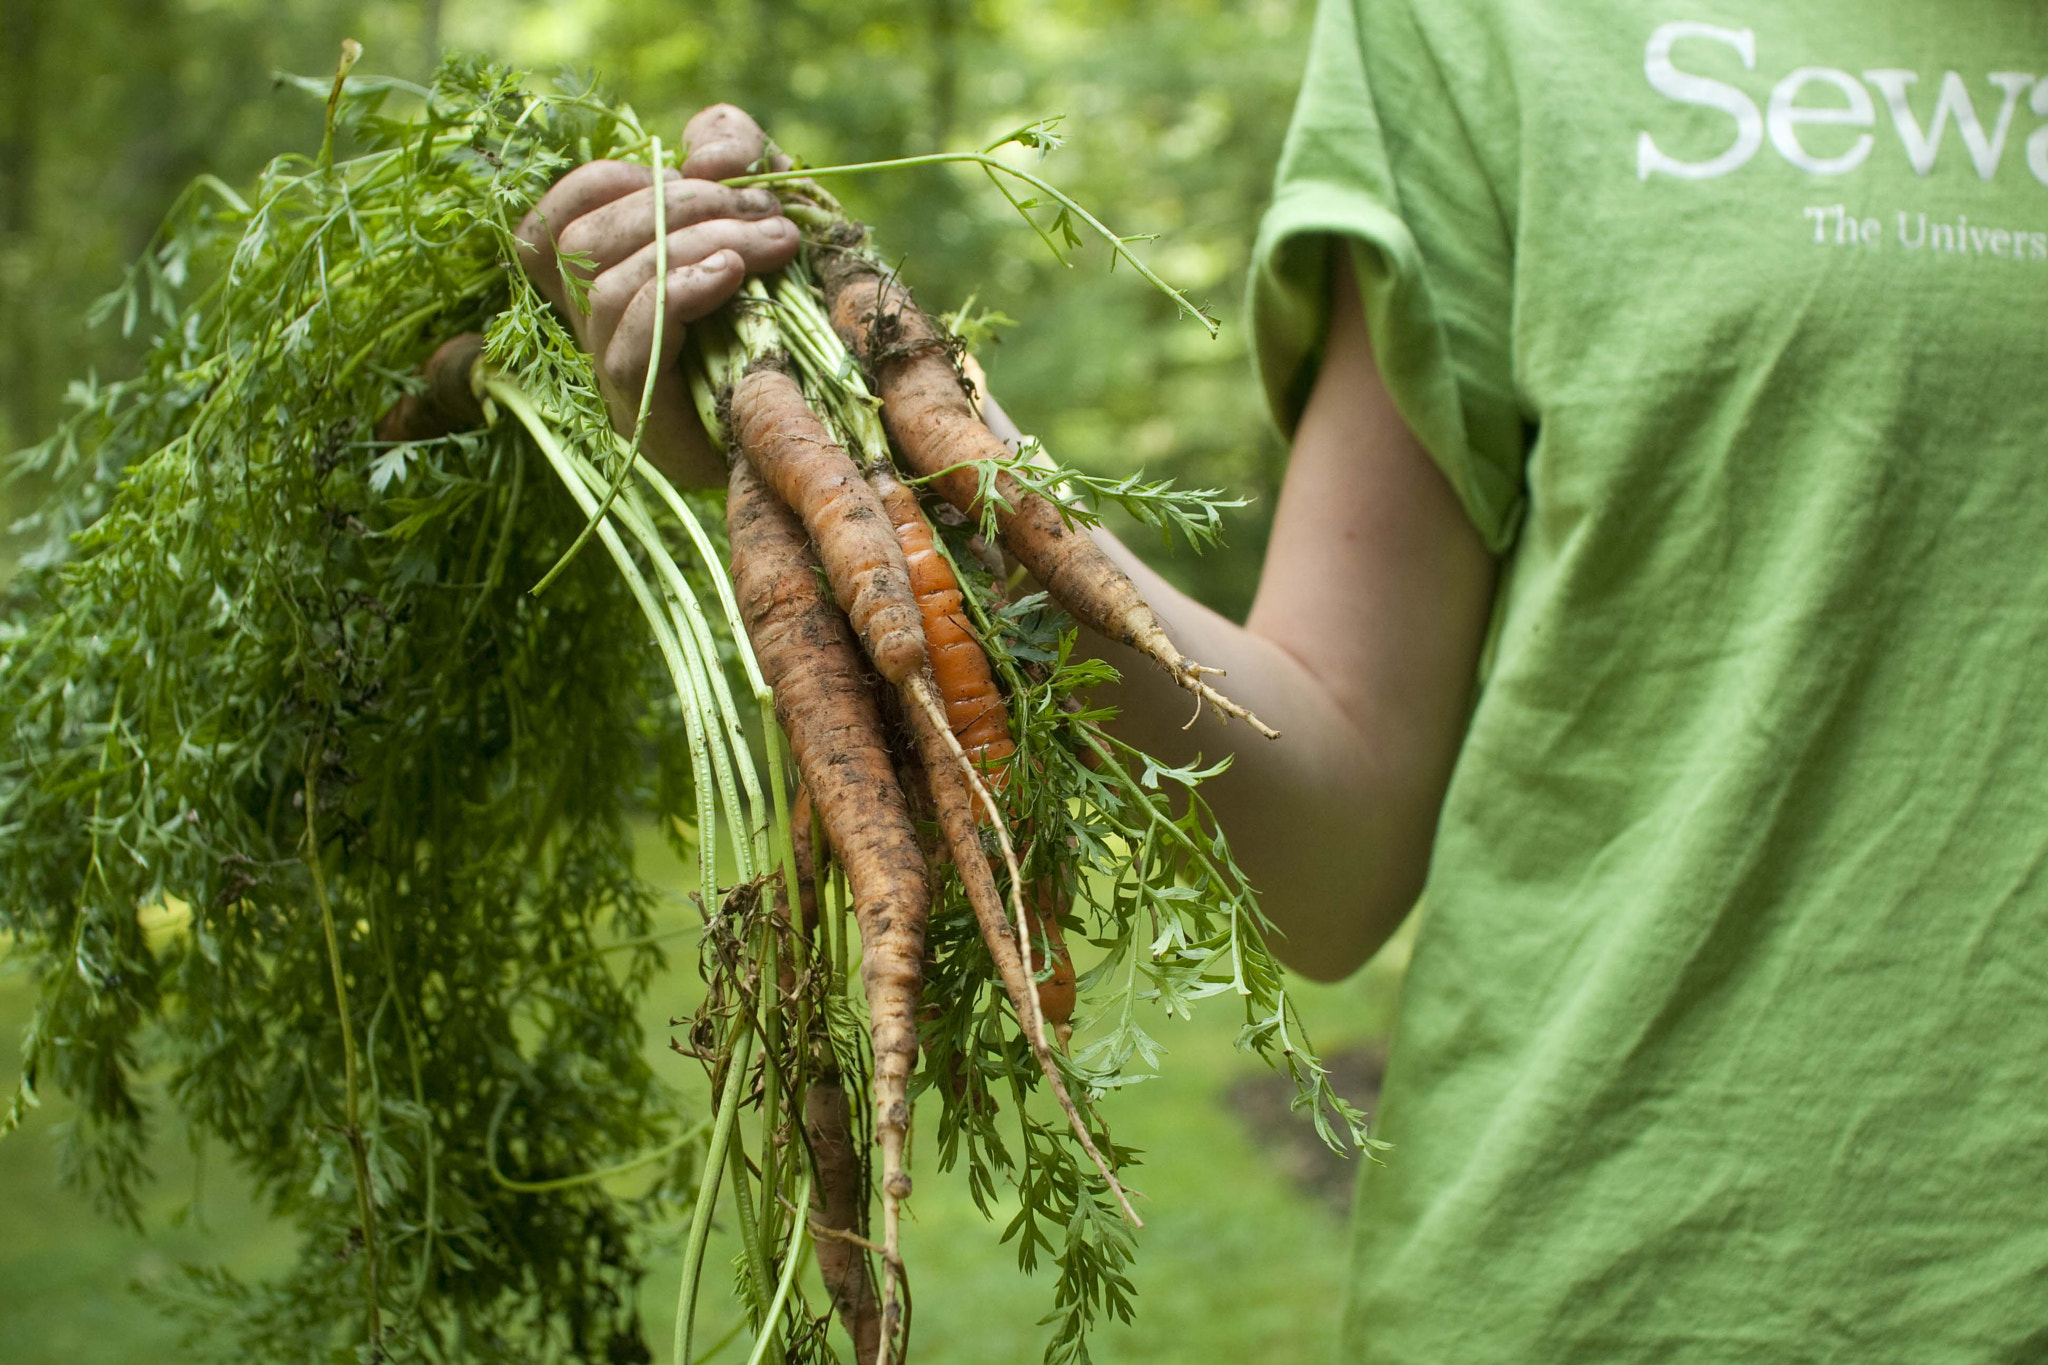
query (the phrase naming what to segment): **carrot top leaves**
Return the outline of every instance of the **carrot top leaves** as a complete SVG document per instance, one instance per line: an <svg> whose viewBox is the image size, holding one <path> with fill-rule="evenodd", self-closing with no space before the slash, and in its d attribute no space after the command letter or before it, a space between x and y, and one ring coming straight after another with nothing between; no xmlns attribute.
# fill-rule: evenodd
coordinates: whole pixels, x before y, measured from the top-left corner
<svg viewBox="0 0 2048 1365"><path fill-rule="evenodd" d="M951 466L923 476L907 476L905 481L922 486L961 469L972 469L977 479L976 499L981 509L981 534L991 540L996 537L998 509L1008 510L999 486L1004 474L1051 502L1067 524L1090 527L1102 525L1101 508L1106 504L1116 507L1140 524L1159 531L1163 548L1171 548L1176 534L1191 548L1197 551L1222 544L1224 511L1248 507L1249 499L1228 497L1221 489L1179 489L1166 479L1146 479L1141 472L1114 478L1084 473L1052 462L1036 439L1028 437L1015 456Z"/></svg>
<svg viewBox="0 0 2048 1365"><path fill-rule="evenodd" d="M17 1109L59 1092L78 1101L64 1167L107 1208L133 1219L146 1184L145 1125L181 1123L253 1178L300 1247L266 1283L199 1271L161 1296L211 1344L235 1359L324 1359L379 1331L386 1359L412 1360L459 1328L474 1359L579 1360L631 1352L642 1332L630 1307L662 1209L688 1198L702 1150L666 1079L642 1060L638 1004L668 962L655 933L656 892L634 870L633 813L694 803L687 726L637 605L611 564L580 557L540 604L524 595L584 523L514 424L394 448L369 430L437 341L491 324L492 354L572 430L609 436L582 358L507 270L516 218L574 159L639 152L642 132L580 91L529 98L511 72L453 61L409 116L386 111L409 92L351 77L338 89L328 154L281 156L248 188L196 183L98 315L152 338L138 374L74 386L70 418L16 461L55 490L30 521L39 541L0 606L0 927L38 985ZM628 1195L578 1175L659 1153Z"/></svg>

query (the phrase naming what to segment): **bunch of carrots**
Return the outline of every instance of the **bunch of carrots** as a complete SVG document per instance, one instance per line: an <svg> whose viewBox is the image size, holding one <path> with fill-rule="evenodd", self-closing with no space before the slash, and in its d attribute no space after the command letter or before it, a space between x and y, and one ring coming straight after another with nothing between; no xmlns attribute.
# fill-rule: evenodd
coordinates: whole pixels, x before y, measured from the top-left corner
<svg viewBox="0 0 2048 1365"><path fill-rule="evenodd" d="M835 1073L807 1087L802 1107L817 1174L812 1198L821 1274L861 1362L887 1361L902 1329L900 1211L912 1188L906 1160L920 1020L933 1012L924 997L925 937L934 895L949 866L963 889L1016 1022L1072 1133L1132 1226L1143 1225L1061 1072L1053 1047L1070 1035L1077 981L1060 922L1063 878L1052 868L1026 882L1004 798L1017 754L1006 700L964 606L962 585L913 486L934 489L954 520L993 521L1002 550L1075 620L1150 657L1211 709L1278 735L1206 681L1214 673L1181 654L1132 581L1067 512L999 466L1013 454L983 421L955 339L921 309L822 190L800 181L786 196L814 227L803 261L778 282L753 285L687 355L704 419L731 462L726 511L731 575L740 613L798 771L792 826L803 934L817 933L815 887L828 858L843 871L858 929L870 1026L874 1139L880 1150L884 1237L877 1247L864 1241L866 1183L844 1089ZM415 441L467 423L478 414L469 389L481 338L446 344L425 367L426 388L386 415L379 437ZM809 355L784 335L814 306L844 351L819 356L823 328L809 328ZM835 423L805 391L833 384L854 415ZM879 1251L884 1269L880 1300L863 1251ZM885 441L858 415L873 408L876 394Z"/></svg>
<svg viewBox="0 0 2048 1365"><path fill-rule="evenodd" d="M916 1058L924 932L935 869L919 842L914 812L932 811L1021 1029L1074 1134L1134 1226L1140 1221L1075 1103L1053 1058L1047 1029L1066 1031L1075 1001L1074 976L1055 910L1041 901L1057 880L1041 877L1028 897L1000 801L1015 753L1004 699L963 611L961 588L916 497L882 457L862 468L812 409L783 359L758 355L721 397L733 454L727 509L734 579L745 621L810 800L848 880L861 933L873 1044L875 1125L883 1159L884 1259L892 1286L899 1266L899 1204L911 1191L902 1156L909 1123L908 1082ZM913 477L932 481L957 512L979 518L983 500L975 466L1010 453L978 416L948 338L859 246L856 232L813 253L833 327L878 391L890 451ZM1180 655L1127 575L1044 498L1001 475L994 496L1001 544L1077 621L1145 652L1222 711L1255 720L1201 679L1205 670ZM874 1335L867 1307L836 1284L832 1287L866 1360ZM986 826L1001 852L1015 915L1008 914L980 834ZM894 700L910 742L894 741L883 707ZM870 665L890 690L878 699L864 682ZM893 1291L883 1311L882 1338L896 1327Z"/></svg>
<svg viewBox="0 0 2048 1365"><path fill-rule="evenodd" d="M820 1254L826 1280L863 1361L883 1358L898 1326L899 1208L912 1189L903 1164L921 999L924 934L939 861L951 861L1023 1034L1074 1135L1133 1225L1142 1225L1055 1064L1048 1030L1066 1033L1075 1001L1074 974L1051 896L1058 878L1042 877L1026 888L1001 800L1016 753L1004 697L964 611L961 587L916 496L891 465L934 485L957 513L979 519L985 498L976 467L1010 454L979 416L948 337L861 247L858 230L841 230L811 253L833 328L879 396L889 449L859 463L808 402L788 360L772 351L755 356L718 396L732 457L727 511L732 572L744 620L805 786L798 808L813 810L847 879L860 932L871 1027L875 1129L882 1156L884 1299L878 1320L863 1270L851 1258ZM993 495L1001 545L1076 621L1143 651L1224 713L1254 718L1216 691L1174 646L1128 576L1045 498L999 473ZM813 1116L813 1147L829 1150L842 1128L833 1113ZM941 846L921 846L916 815L935 815ZM1011 911L982 839L987 830L1001 855ZM829 1218L838 1193L826 1184L816 1197Z"/></svg>

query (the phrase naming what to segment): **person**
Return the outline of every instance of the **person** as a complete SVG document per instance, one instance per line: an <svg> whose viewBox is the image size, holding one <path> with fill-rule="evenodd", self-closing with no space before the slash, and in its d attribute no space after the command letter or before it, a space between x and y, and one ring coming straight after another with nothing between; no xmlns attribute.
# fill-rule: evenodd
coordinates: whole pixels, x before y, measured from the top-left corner
<svg viewBox="0 0 2048 1365"><path fill-rule="evenodd" d="M1297 970L1333 980L1366 961L1426 893L1383 1102L1386 1160L1362 1173L1343 1356L1364 1362L2048 1360L2048 1095L2039 1063L2048 999L2048 366L2048 78L2048 16L2020 0L1953 8L1835 0L1698 6L1699 19L1611 0L1322 0L1301 95L1251 269L1259 377L1293 448L1256 601L1241 626L1184 597L1105 536L1190 656L1228 668L1230 693L1285 733L1269 745L1239 727L1184 736L1185 698L1161 672L1096 641L1123 670L1117 723L1148 749L1234 754L1213 800ZM772 206L706 184L749 166L766 146L751 118L722 106L697 117L670 209L698 213L664 292L667 348L739 282L796 250ZM563 180L536 212L592 253L610 308L578 324L617 393L638 395L654 306L647 173L588 166ZM671 390L664 467L699 482L720 473ZM536 232L535 280L557 270Z"/></svg>

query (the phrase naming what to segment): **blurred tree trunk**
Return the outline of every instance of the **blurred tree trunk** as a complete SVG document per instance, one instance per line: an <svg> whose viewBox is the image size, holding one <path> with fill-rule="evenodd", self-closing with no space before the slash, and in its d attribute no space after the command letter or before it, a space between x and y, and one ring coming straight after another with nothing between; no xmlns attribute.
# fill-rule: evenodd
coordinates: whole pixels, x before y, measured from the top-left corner
<svg viewBox="0 0 2048 1365"><path fill-rule="evenodd" d="M41 430L38 335L43 322L31 299L37 211L38 158L42 105L42 45L50 8L49 0L7 0L0 12L0 100L4 100L4 122L0 122L0 313L14 322L0 331L0 416L12 418L13 430L0 425L0 435L11 444Z"/></svg>
<svg viewBox="0 0 2048 1365"><path fill-rule="evenodd" d="M422 57L424 74L430 76L439 64L444 10L444 0L425 0L422 28Z"/></svg>
<svg viewBox="0 0 2048 1365"><path fill-rule="evenodd" d="M931 83L932 113L932 143L935 148L944 148L951 134L957 117L958 95L958 0L930 0L933 47Z"/></svg>
<svg viewBox="0 0 2048 1365"><path fill-rule="evenodd" d="M0 81L6 97L4 132L0 132L0 229L11 236L32 230L36 156L41 107L39 83L41 41L49 0L11 0L0 14Z"/></svg>
<svg viewBox="0 0 2048 1365"><path fill-rule="evenodd" d="M118 179L107 185L107 199L121 205L126 223L124 254L131 258L146 250L166 209L189 178L200 169L186 140L195 132L189 126L180 76L185 44L183 9L160 0L128 0L124 21L127 33L148 35L148 41L133 45L124 57L122 125L126 134L121 156L111 164L118 169Z"/></svg>
<svg viewBox="0 0 2048 1365"><path fill-rule="evenodd" d="M744 49L750 53L747 65L734 89L759 102L763 109L780 109L788 104L790 53L801 48L785 48L780 44L784 32L792 28L790 0L753 0L750 40ZM703 99L731 100L732 93L703 91Z"/></svg>

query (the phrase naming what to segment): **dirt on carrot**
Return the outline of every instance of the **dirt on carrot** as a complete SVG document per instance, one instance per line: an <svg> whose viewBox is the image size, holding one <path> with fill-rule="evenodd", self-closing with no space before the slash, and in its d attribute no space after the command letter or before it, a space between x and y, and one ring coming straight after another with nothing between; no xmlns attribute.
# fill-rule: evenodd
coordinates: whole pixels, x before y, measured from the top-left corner
<svg viewBox="0 0 2048 1365"><path fill-rule="evenodd" d="M731 427L739 447L763 479L802 520L839 601L876 668L892 683L900 684L926 666L923 631L903 557L878 500L843 447L809 405L793 377L770 363L755 363L734 386L730 397Z"/></svg>

